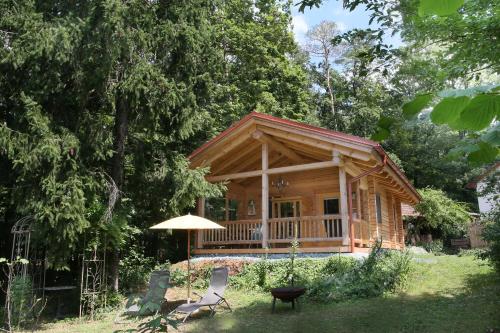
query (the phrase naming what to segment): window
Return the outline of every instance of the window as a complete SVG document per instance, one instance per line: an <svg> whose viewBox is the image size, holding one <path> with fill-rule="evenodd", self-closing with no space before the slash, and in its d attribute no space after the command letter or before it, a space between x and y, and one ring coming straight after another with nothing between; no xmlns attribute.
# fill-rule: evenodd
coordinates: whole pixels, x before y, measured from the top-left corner
<svg viewBox="0 0 500 333"><path fill-rule="evenodd" d="M213 221L218 222L226 220L225 211L225 198L207 198L205 201L205 217Z"/></svg>
<svg viewBox="0 0 500 333"><path fill-rule="evenodd" d="M377 223L382 224L382 211L381 202L381 198L379 193L376 193L376 215Z"/></svg>
<svg viewBox="0 0 500 333"><path fill-rule="evenodd" d="M205 217L213 221L219 222L224 221L234 221L238 220L238 208L239 202L233 199L219 198L209 198L205 200Z"/></svg>
<svg viewBox="0 0 500 333"><path fill-rule="evenodd" d="M326 218L323 222L324 222L324 226L327 237L341 237L342 233L342 227L341 223L336 223L337 219ZM325 198L323 201L323 211L324 215L337 215L340 213L339 204L339 198Z"/></svg>
<svg viewBox="0 0 500 333"><path fill-rule="evenodd" d="M278 200L273 200L271 206L270 213L270 217L276 218L297 217L301 216L300 211L301 207L300 200L291 200L282 199Z"/></svg>
<svg viewBox="0 0 500 333"><path fill-rule="evenodd" d="M324 210L324 215L335 215L340 213L339 204L339 199L337 198L325 198L323 202Z"/></svg>
<svg viewBox="0 0 500 333"><path fill-rule="evenodd" d="M228 220L230 221L234 221L238 220L238 214L237 216L238 206L239 202L237 200L233 199L228 199Z"/></svg>

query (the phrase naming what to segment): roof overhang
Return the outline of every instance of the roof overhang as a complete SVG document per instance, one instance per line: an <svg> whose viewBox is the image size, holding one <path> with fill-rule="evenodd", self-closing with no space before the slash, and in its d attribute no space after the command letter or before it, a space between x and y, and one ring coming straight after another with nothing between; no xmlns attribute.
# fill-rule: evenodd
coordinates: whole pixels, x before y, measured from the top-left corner
<svg viewBox="0 0 500 333"><path fill-rule="evenodd" d="M374 160L379 164L386 158L387 162L383 169L401 184L411 196L414 202L420 201L421 197L403 173L390 158L379 143L359 137L314 126L276 117L269 115L256 112L252 112L192 152L189 156L192 167L204 166L210 164L210 159L205 159L204 156L211 152L212 159L227 153L250 136L252 132L261 129L265 129L273 135L273 130L280 131L284 133L296 134L309 139L311 144L321 147L323 143L325 147L332 147L343 155L355 159L367 161Z"/></svg>

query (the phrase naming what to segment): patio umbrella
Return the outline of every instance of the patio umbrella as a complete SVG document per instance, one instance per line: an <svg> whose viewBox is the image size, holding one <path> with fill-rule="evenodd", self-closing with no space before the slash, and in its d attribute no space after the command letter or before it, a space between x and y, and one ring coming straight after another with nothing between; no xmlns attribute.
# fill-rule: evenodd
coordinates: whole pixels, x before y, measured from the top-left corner
<svg viewBox="0 0 500 333"><path fill-rule="evenodd" d="M225 228L216 223L204 218L197 216L188 214L186 215L170 219L150 227L150 229L182 229L187 230L188 236L187 256L188 260L188 294L187 298L189 304L190 300L190 231L193 230L216 229L225 229Z"/></svg>

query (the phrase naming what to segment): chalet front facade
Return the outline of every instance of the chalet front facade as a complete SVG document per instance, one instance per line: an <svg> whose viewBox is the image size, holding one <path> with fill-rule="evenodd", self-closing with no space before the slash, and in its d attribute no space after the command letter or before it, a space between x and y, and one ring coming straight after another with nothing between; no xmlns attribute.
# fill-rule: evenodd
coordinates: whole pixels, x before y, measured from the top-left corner
<svg viewBox="0 0 500 333"><path fill-rule="evenodd" d="M419 195L399 169L390 159L378 143L361 138L259 113L253 112L190 154L191 167L210 166L210 173L206 178L211 182L225 182L227 186L226 198L214 199L199 198L198 213L225 226L226 230L205 230L197 233L195 254L222 253L287 253L292 239L297 238L302 252L349 252L362 251L371 245L374 240L381 239L384 248L402 249L404 244L401 203L413 205L419 201Z"/></svg>

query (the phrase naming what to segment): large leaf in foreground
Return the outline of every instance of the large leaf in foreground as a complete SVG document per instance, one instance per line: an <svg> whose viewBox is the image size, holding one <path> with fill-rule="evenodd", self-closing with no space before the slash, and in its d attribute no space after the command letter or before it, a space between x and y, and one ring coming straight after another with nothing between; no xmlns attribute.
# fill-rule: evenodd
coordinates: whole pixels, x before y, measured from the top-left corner
<svg viewBox="0 0 500 333"><path fill-rule="evenodd" d="M481 141L486 142L492 145L500 146L500 124L492 128L491 128L485 133L480 137Z"/></svg>
<svg viewBox="0 0 500 333"><path fill-rule="evenodd" d="M436 124L440 125L443 124L454 124L459 117L462 111L468 104L470 100L467 96L461 96L463 97L449 98L444 98L434 107L432 112L430 116L432 121Z"/></svg>
<svg viewBox="0 0 500 333"><path fill-rule="evenodd" d="M481 164L490 163L495 161L498 155L498 148L484 142L480 142L478 143L479 149L473 152L468 155L468 160L473 163L476 164Z"/></svg>
<svg viewBox="0 0 500 333"><path fill-rule="evenodd" d="M433 95L429 94L422 94L424 95L419 95L412 100L413 101L408 102L403 105L403 114L405 118L409 119L415 116L423 110L431 101L433 97Z"/></svg>
<svg viewBox="0 0 500 333"><path fill-rule="evenodd" d="M468 105L462 111L458 120L458 125L464 129L475 130L481 130L489 126L497 115L500 115L500 96L496 94L481 94L472 99Z"/></svg>
<svg viewBox="0 0 500 333"><path fill-rule="evenodd" d="M418 13L420 16L431 15L447 16L457 12L458 9L464 4L464 0L421 0L418 9Z"/></svg>

